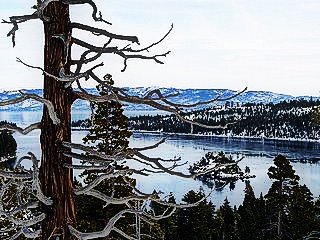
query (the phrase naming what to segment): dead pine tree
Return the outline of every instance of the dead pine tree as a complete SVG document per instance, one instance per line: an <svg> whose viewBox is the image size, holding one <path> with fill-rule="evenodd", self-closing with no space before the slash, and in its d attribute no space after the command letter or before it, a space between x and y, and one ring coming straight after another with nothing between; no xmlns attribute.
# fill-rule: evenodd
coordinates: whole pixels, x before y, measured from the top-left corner
<svg viewBox="0 0 320 240"><path fill-rule="evenodd" d="M14 171L1 171L0 176L5 179L2 183L0 195L1 200L13 185L17 190L17 208L8 210L0 201L0 214L11 223L7 228L1 230L4 237L12 240L19 237L62 240L67 239L93 239L101 237L107 237L111 231L115 231L123 237L129 239L140 239L140 224L142 220L148 223L171 215L176 208L193 206L197 203L184 206L162 202L159 198L157 193L143 193L134 187L135 195L125 198L116 198L104 195L93 188L105 179L132 174L150 175L163 172L185 178L194 178L198 175L219 169L224 166L217 165L196 174L189 175L175 170L176 167L181 166L180 159L172 159L152 158L145 155L143 151L158 147L164 140L152 146L130 149L110 155L102 154L89 147L71 142L71 106L75 100L80 99L98 103L113 100L123 103L145 104L174 114L180 119L193 125L210 128L220 128L228 126L208 126L183 117L183 110L205 104L225 100L221 95L209 101L190 104L178 104L169 100L177 94L169 95L164 95L157 89L151 91L144 96L129 96L125 90L110 85L94 72L96 68L101 68L104 63L94 63L102 54L113 54L123 59L124 66L122 71L126 71L128 59L139 59L150 60L163 65L162 58L167 56L170 52L151 55L149 51L164 40L172 30L173 25L161 39L147 46L138 48L139 41L136 36L128 36L116 34L109 31L80 23L70 21L69 9L72 5L87 4L92 7L92 18L96 21L109 24L102 16L93 0L37 0L33 14L18 16L13 16L3 22L13 26L8 36L12 37L12 44L16 44L15 34L21 24L31 20L39 20L43 22L44 30L44 67L34 66L18 58L18 62L28 67L37 69L44 74L43 96L21 92L18 98L0 102L0 106L14 104L31 98L44 104L41 122L33 124L23 129L9 124L4 124L0 128L27 134L35 129L40 129L41 155L40 169L37 165L39 161L33 153L29 153L19 160ZM75 211L74 194L81 194L93 196L110 204L123 204L128 208L121 211L109 220L104 229L98 232L84 233L78 231ZM89 184L80 189L74 188L73 179L73 169L89 170L108 169ZM116 226L117 220L132 213L137 218L135 235L128 235ZM72 29L80 30L91 34L103 36L106 40L104 46L96 46L92 43L86 42L72 36ZM91 95L81 85L81 81L89 79L109 89L111 94L103 95ZM127 159L144 164L144 168L139 169L129 168L120 171L112 168L114 162L120 162ZM147 211L146 206L149 201L155 201L167 207L163 214L157 216ZM79 59L71 59L71 48L74 44L84 50ZM24 161L32 161L32 170L26 170L20 164ZM126 43L125 48L113 44L113 40L120 41ZM88 161L87 165L76 165L74 160ZM81 151L86 154L77 153L71 150ZM14 235L9 235L14 231Z"/></svg>

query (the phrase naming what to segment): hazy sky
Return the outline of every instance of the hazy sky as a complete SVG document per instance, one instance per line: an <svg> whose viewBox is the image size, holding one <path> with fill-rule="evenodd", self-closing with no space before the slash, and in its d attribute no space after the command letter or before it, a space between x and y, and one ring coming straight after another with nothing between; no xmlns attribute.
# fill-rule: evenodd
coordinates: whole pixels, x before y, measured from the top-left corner
<svg viewBox="0 0 320 240"><path fill-rule="evenodd" d="M111 73L118 86L157 86L187 88L227 88L239 90L247 86L251 90L265 90L296 95L320 95L320 0L302 0L151 0L96 0L97 4L107 20L111 21L113 25L97 25L115 33L139 36L141 44L150 44L163 36L173 22L174 28L170 36L149 54L172 51L165 60L164 66L151 61L139 60L129 60L126 72L121 74L122 59L114 55L103 58L105 65L98 73ZM0 65L1 76L0 89L42 88L42 75L36 70L29 69L16 62L14 58L19 57L31 64L42 66L43 38L42 24L38 19L20 25L16 38L17 45L13 50L11 40L5 36L11 28L10 24L0 24L0 48L1 54ZM29 8L37 1L25 0L2 0L0 8L1 19L7 19L11 15L27 14L33 11ZM91 23L91 7L71 6L72 21ZM78 32L74 32L77 36L102 46L106 39ZM77 58L81 49L73 49L73 57ZM88 82L86 86L94 86L94 82Z"/></svg>

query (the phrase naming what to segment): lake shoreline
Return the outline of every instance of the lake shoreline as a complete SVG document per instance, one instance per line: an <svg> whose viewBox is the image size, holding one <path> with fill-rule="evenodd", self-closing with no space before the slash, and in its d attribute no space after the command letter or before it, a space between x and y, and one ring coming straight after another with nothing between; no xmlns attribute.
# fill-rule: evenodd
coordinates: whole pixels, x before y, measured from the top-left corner
<svg viewBox="0 0 320 240"><path fill-rule="evenodd" d="M140 133L154 135L159 135L180 136L184 136L199 137L220 138L226 139L229 140L248 141L252 141L264 143L273 142L281 142L302 143L320 144L320 139L308 139L286 138L270 138L266 137L244 136L240 136L232 135L234 136L221 135L217 135L213 134L209 135L204 134L184 133L177 133L165 132L155 131L135 130L130 130L134 133ZM77 128L73 127L71 131L87 131L90 129L82 128Z"/></svg>

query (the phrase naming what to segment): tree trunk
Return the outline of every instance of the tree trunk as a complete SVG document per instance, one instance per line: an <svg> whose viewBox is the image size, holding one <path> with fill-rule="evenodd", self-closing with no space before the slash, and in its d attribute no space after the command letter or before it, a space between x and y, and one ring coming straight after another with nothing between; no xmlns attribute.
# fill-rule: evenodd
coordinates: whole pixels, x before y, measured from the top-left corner
<svg viewBox="0 0 320 240"><path fill-rule="evenodd" d="M67 150L61 146L61 141L71 141L71 120L72 88L64 88L64 84L48 76L44 76L44 98L51 101L61 122L59 125L54 125L49 116L47 108L44 107L40 137L42 154L40 172L40 178L43 191L45 195L52 198L54 202L53 206L42 206L43 213L46 213L46 218L42 224L42 240L55 239L71 239L68 232L68 225L75 225L76 220L75 216L73 190L73 171L64 167L64 163L71 163L71 158L63 156L63 152ZM51 2L44 12L45 17L49 19L44 22L45 41L44 52L44 67L45 71L53 75L58 76L59 70L63 65L67 75L70 71L70 47L67 61L65 61L66 55L64 49L64 44L62 40L53 36L58 34L63 36L67 39L71 31L69 27L69 6L60 2Z"/></svg>
<svg viewBox="0 0 320 240"><path fill-rule="evenodd" d="M278 210L279 210L278 214L277 225L277 236L279 240L283 239L282 238L282 212L284 207L282 202L279 204L281 204ZM279 192L281 196L281 201L283 201L283 181L280 181L279 188Z"/></svg>

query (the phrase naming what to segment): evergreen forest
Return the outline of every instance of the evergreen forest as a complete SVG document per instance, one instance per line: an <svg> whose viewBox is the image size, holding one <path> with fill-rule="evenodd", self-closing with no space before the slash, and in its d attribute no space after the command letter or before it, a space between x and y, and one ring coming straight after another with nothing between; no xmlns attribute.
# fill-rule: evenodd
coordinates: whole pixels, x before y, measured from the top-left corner
<svg viewBox="0 0 320 240"><path fill-rule="evenodd" d="M181 201L176 199L172 192L165 200L169 203L177 203L190 204L202 200L197 206L189 208L182 208L177 210L168 218L153 223L152 227L143 226L142 229L146 235L140 239L191 240L219 240L259 240L320 239L320 199L314 197L306 185L299 185L299 176L295 172L287 159L283 156L279 155L274 160L268 171L268 176L273 181L266 195L255 193L250 184L250 180L244 180L246 184L244 191L245 193L243 201L239 206L231 206L227 198L225 200L222 206L215 206L212 202L205 199L206 194L202 188L197 191L191 190L182 197ZM77 201L80 206L78 213L80 217L84 229L97 230L106 217L106 210L103 206L103 202L98 201L93 198L84 200L78 197ZM151 212L160 213L164 210L164 206L154 203L149 206ZM133 219L126 218L120 223L121 227L130 232L130 221L132 224ZM118 185L117 194L124 196L130 195L130 189L121 189ZM123 239L116 235L109 239ZM113 208L107 207L109 211ZM112 211L118 210L117 208Z"/></svg>
<svg viewBox="0 0 320 240"><path fill-rule="evenodd" d="M129 124L132 130L145 131L153 131L171 133L189 133L207 135L219 135L231 137L271 138L272 139L293 139L316 140L320 140L320 132L317 124L315 111L320 106L320 101L306 100L300 100L286 101L275 104L271 103L265 104L261 104L249 103L242 106L233 106L233 104L227 104L213 108L209 108L202 110L192 111L184 116L190 120L213 126L218 125L224 126L224 128L213 129L203 128L198 126L194 126L179 119L174 115L165 116L161 115L151 116L138 116L129 118Z"/></svg>

